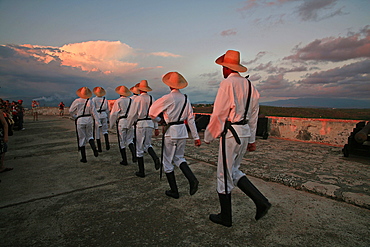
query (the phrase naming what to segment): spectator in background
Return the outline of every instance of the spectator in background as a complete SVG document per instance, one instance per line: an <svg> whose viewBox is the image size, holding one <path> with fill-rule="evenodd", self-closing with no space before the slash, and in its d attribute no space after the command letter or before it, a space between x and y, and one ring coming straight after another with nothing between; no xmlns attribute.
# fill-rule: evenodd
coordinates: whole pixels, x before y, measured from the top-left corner
<svg viewBox="0 0 370 247"><path fill-rule="evenodd" d="M23 128L24 116L24 108L22 104L23 104L23 100L18 100L18 106L17 110L18 114L17 113L18 117L18 129L21 130L25 130L24 126Z"/></svg>
<svg viewBox="0 0 370 247"><path fill-rule="evenodd" d="M64 108L65 106L63 102L60 102L58 106L59 106L59 116L63 116L64 114Z"/></svg>
<svg viewBox="0 0 370 247"><path fill-rule="evenodd" d="M38 112L39 102L35 100L32 100L32 105L31 103L33 117L33 121L38 121Z"/></svg>
<svg viewBox="0 0 370 247"><path fill-rule="evenodd" d="M1 126L0 131L0 173L1 173L13 170L13 168L11 168L5 167L4 163L5 153L7 152L8 134L8 124L5 119L2 110L0 110L0 122Z"/></svg>

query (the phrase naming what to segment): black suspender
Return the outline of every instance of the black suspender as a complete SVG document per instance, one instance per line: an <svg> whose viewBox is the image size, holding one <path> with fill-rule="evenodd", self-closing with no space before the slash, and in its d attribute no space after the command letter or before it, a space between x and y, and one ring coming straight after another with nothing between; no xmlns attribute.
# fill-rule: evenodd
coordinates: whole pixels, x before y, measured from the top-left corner
<svg viewBox="0 0 370 247"><path fill-rule="evenodd" d="M105 97L103 97L103 100L100 107L98 111L100 113L103 111L105 110L102 110L103 105L105 101Z"/></svg>

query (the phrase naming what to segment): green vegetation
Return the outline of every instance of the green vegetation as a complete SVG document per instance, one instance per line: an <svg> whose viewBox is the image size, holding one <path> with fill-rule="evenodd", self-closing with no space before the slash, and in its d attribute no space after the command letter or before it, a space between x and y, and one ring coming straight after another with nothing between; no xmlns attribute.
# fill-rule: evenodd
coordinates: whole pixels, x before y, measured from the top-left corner
<svg viewBox="0 0 370 247"><path fill-rule="evenodd" d="M338 119L355 120L363 120L370 121L370 109L342 109L320 108L309 108L287 107L260 106L260 115L270 116L287 117L310 118ZM194 105L194 113L212 113L212 105Z"/></svg>

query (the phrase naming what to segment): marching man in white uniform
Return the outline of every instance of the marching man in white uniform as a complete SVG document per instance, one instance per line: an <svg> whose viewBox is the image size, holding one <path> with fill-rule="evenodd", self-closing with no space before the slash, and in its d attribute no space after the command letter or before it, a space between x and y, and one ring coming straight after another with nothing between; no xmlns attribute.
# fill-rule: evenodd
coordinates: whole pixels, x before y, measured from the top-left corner
<svg viewBox="0 0 370 247"><path fill-rule="evenodd" d="M222 213L210 215L210 220L215 223L230 227L232 224L231 201L231 192L236 185L248 196L252 199L256 206L256 211L255 219L257 220L264 216L272 205L269 202L249 180L243 172L239 170L241 161L246 151L256 151L255 139L259 107L259 94L250 81L240 75L239 72L246 72L247 68L240 64L240 54L238 51L228 50L225 54L218 58L215 62L223 67L223 74L225 79L221 82L215 99L213 111L208 125L205 132L204 142L208 144L215 139L221 136L217 168L217 189Z"/></svg>
<svg viewBox="0 0 370 247"><path fill-rule="evenodd" d="M122 85L123 86L119 86L114 90L121 96L114 103L111 110L110 119L110 127L113 128L116 124L119 148L121 154L122 160L120 163L122 165L128 165L126 153L126 148L130 143L130 137L128 133L131 129L134 123L136 114L136 109L134 101L129 97L131 94L127 87Z"/></svg>
<svg viewBox="0 0 370 247"><path fill-rule="evenodd" d="M94 157L98 157L98 151L96 148L93 135L94 129L94 120L96 126L100 127L102 126L97 112L95 107L93 103L90 99L92 93L90 89L86 87L82 87L75 92L80 98L74 100L70 107L69 112L74 119L75 119L76 129L78 140L78 149L80 150L82 158L80 161L84 163L88 162L87 161L86 156L86 151L85 147L86 143L89 143L94 153Z"/></svg>
<svg viewBox="0 0 370 247"><path fill-rule="evenodd" d="M108 100L104 97L103 97L106 93L106 91L101 87L96 87L93 89L93 93L97 96L91 99L93 101L98 113L100 121L101 121L102 127L95 126L95 138L97 142L97 144L98 152L102 152L101 137L103 135L105 140L106 150L109 150L110 148L108 133L109 117L109 113Z"/></svg>
<svg viewBox="0 0 370 247"><path fill-rule="evenodd" d="M136 128L136 121L133 126L128 130L127 135L129 137L127 137L129 144L129 148L132 155L132 161L133 163L137 162L136 149L136 140L135 136ZM140 91L137 89L136 85L132 87L131 86L130 90L133 94L130 98L133 100L140 95Z"/></svg>
<svg viewBox="0 0 370 247"><path fill-rule="evenodd" d="M149 116L149 110L151 106L154 101L154 98L146 92L152 91L148 84L147 80L143 80L135 86L140 91L140 95L135 98L134 101L137 105L137 112L136 135L136 149L139 171L134 174L139 177L145 177L144 158L143 159L144 152L147 152L152 158L155 164L155 168L157 171L160 167L160 161L153 148L151 144L152 140L153 130L154 128L156 137L159 133L158 127L158 123L152 120Z"/></svg>
<svg viewBox="0 0 370 247"><path fill-rule="evenodd" d="M177 199L179 196L178 190L174 173L174 167L173 163L180 168L185 176L188 180L190 185L190 195L195 194L198 188L199 183L195 176L187 164L184 154L188 132L184 121L187 120L190 131L194 140L195 146L200 146L201 142L196 127L192 107L190 102L186 95L182 94L179 89L185 88L188 84L184 77L177 72L170 72L163 76L162 81L170 87L171 92L157 100L153 104L150 109L149 114L151 118L155 119L159 114L163 112L163 117L168 127L165 131L164 136L164 146L162 146L163 152L163 166L170 188L171 189L165 192L166 195Z"/></svg>

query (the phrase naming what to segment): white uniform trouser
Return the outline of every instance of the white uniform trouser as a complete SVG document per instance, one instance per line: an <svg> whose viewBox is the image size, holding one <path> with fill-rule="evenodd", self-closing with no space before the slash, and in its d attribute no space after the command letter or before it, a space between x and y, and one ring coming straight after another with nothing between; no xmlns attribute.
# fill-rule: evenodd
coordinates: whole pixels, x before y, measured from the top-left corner
<svg viewBox="0 0 370 247"><path fill-rule="evenodd" d="M241 144L239 145L236 141L233 136L226 139L226 150L227 170L228 168L227 175L227 181L228 193L230 193L237 184L240 178L246 174L239 170L241 161L243 157L246 152L249 141L249 137L240 137ZM225 190L224 173L222 155L222 140L220 137L220 142L218 159L217 172L217 192L225 195Z"/></svg>
<svg viewBox="0 0 370 247"><path fill-rule="evenodd" d="M93 124L77 124L77 130L79 141L79 147L82 147L86 145L89 141L89 140L94 139L93 135L93 131L94 129Z"/></svg>
<svg viewBox="0 0 370 247"><path fill-rule="evenodd" d="M163 151L163 161L164 171L165 173L169 173L173 171L174 170L174 166L172 162L177 166L179 167L181 163L186 162L184 155L185 147L186 143L186 139L172 139L168 136L169 137L165 137Z"/></svg>
<svg viewBox="0 0 370 247"><path fill-rule="evenodd" d="M133 143L134 135L134 130L135 132L134 127L133 125L129 130L128 128L127 135L127 142L128 144Z"/></svg>
<svg viewBox="0 0 370 247"><path fill-rule="evenodd" d="M120 149L126 148L130 142L128 133L130 129L125 128L126 125L123 124L123 119L120 119L118 123L118 131L119 135Z"/></svg>
<svg viewBox="0 0 370 247"><path fill-rule="evenodd" d="M101 135L108 134L108 119L106 118L100 118L100 119L102 126L100 129L98 126L95 126L95 136L96 138L94 139L101 139Z"/></svg>
<svg viewBox="0 0 370 247"><path fill-rule="evenodd" d="M149 127L137 127L136 130L136 145L137 157L143 157L145 151L146 152L150 146L151 147L152 147L151 143L151 139L153 134L153 128Z"/></svg>

